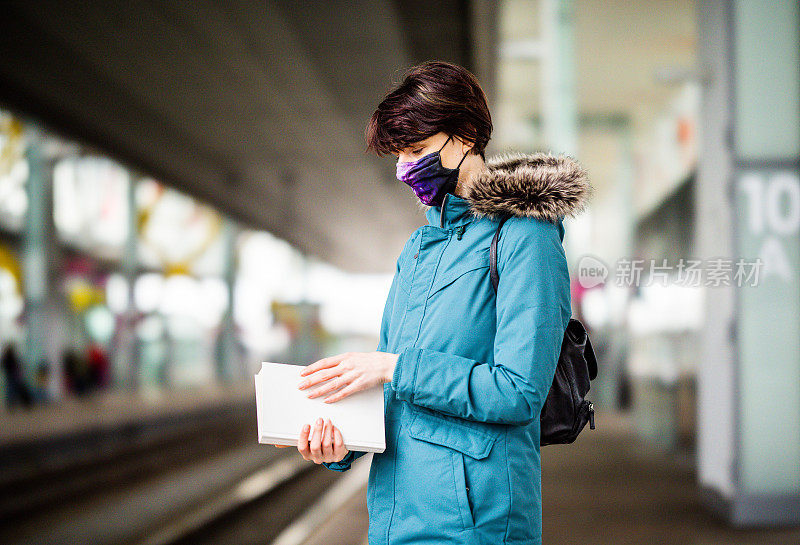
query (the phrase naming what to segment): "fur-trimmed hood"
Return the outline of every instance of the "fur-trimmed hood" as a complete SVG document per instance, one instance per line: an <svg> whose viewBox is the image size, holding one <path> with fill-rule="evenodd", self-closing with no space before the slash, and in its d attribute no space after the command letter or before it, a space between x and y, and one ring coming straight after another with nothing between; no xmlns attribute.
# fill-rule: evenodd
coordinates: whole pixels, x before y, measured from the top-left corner
<svg viewBox="0 0 800 545"><path fill-rule="evenodd" d="M472 213L477 217L495 217L499 215L530 217L554 221L560 217L577 215L583 211L593 192L586 170L574 159L565 155L556 156L542 152L532 154L508 153L488 158L486 162L486 169L475 173L463 182L464 197L470 204Z"/></svg>

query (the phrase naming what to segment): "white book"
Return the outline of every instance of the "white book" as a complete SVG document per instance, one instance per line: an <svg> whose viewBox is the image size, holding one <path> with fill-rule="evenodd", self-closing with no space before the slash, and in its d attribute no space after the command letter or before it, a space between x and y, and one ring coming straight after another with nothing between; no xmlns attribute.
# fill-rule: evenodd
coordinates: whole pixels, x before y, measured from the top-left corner
<svg viewBox="0 0 800 545"><path fill-rule="evenodd" d="M340 430L345 446L349 450L380 453L385 450L384 403L384 387L371 387L349 395L338 401L326 404L323 400L332 393L308 399L307 394L327 383L323 382L302 390L297 387L307 377L299 376L305 366L270 362L262 362L262 368L255 377L258 435L258 443L296 446L303 426L311 424L310 440L313 436L315 422L319 417L331 419L332 424Z"/></svg>

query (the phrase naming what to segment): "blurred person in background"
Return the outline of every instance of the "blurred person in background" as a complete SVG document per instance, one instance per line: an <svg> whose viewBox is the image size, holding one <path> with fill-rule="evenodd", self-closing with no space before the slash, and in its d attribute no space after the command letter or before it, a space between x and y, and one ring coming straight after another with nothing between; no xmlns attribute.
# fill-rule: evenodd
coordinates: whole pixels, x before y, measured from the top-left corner
<svg viewBox="0 0 800 545"><path fill-rule="evenodd" d="M36 369L35 378L34 396L33 396L36 403L46 403L50 401L50 395L48 391L48 387L50 375L50 366L47 360L43 358L40 361Z"/></svg>
<svg viewBox="0 0 800 545"><path fill-rule="evenodd" d="M31 407L33 400L30 390L24 380L22 373L21 365L13 345L9 344L4 349L2 357L2 365L6 386L6 398L7 406L11 408L20 405L27 407Z"/></svg>
<svg viewBox="0 0 800 545"><path fill-rule="evenodd" d="M90 388L90 381L88 365L86 359L82 357L76 349L72 348L67 348L63 353L63 366L67 391L71 392L81 397L88 392Z"/></svg>
<svg viewBox="0 0 800 545"><path fill-rule="evenodd" d="M91 390L101 390L107 385L109 376L109 361L107 356L101 346L97 343L92 343L89 347L87 354L87 363L88 383Z"/></svg>
<svg viewBox="0 0 800 545"><path fill-rule="evenodd" d="M493 125L484 93L474 75L456 64L431 60L409 70L401 84L387 95L370 119L366 132L368 147L379 155L394 154L398 179L412 189L429 222L412 233L400 254L382 318L379 346L375 352L337 354L312 363L303 372L302 390L329 381L307 394L333 403L366 388L383 386L385 399L386 450L373 456L368 485L369 541L371 545L398 543L452 543L540 545L542 532L540 433L540 413L551 386L565 329L571 316L570 279L563 245L563 217L581 212L591 190L586 171L574 159L543 154L512 153L484 160ZM337 471L346 471L364 452L345 449L341 431L329 421L317 420L311 441L309 424L301 432L297 447L303 457ZM489 277L489 247L501 216L509 216L498 242L499 287L496 295Z"/></svg>

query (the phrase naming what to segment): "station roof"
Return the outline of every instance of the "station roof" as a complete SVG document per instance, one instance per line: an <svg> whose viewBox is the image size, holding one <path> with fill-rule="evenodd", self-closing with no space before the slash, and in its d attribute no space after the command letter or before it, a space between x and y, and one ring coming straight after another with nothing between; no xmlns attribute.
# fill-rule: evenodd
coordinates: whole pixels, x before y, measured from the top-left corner
<svg viewBox="0 0 800 545"><path fill-rule="evenodd" d="M248 2L243 0L176 2L76 2L8 0L0 18L0 105L38 119L65 135L90 144L145 173L213 205L247 225L267 230L307 252L349 271L390 271L407 235L425 221L412 192L394 178L394 157L378 158L366 153L363 131L374 108L409 66L428 59L450 60L466 66L477 75L487 93L496 128L486 154L511 150L530 151L550 145L542 138L544 67L524 54L507 55L502 51L534 49L548 25L541 0L332 0ZM699 9L694 2L573 0L572 38L574 42L574 91L578 157L589 167L598 202L613 201L624 163L635 157L658 156L664 113L675 109L674 99L681 83L698 76L695 21ZM636 214L651 208L683 178L666 175L649 177L634 193Z"/></svg>
<svg viewBox="0 0 800 545"><path fill-rule="evenodd" d="M0 23L0 101L9 108L102 151L142 172L211 204L249 226L267 230L302 249L347 270L388 271L408 234L423 221L410 193L394 177L393 157L378 158L365 153L364 129L369 115L407 67L430 57L475 66L475 11L459 0L394 2L390 0L227 2L65 2L46 0L39 2L6 1Z"/></svg>

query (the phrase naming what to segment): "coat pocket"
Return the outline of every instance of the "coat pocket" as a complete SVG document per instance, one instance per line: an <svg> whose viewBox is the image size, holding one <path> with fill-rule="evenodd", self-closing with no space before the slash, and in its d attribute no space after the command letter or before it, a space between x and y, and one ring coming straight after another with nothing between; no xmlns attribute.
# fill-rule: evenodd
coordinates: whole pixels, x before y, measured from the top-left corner
<svg viewBox="0 0 800 545"><path fill-rule="evenodd" d="M497 437L469 427L464 426L421 412L416 412L413 417L408 428L408 433L412 438L443 447L449 454L453 472L453 484L463 527L467 529L475 527L475 521L473 509L474 503L471 498L475 497L475 491L470 491L466 467L465 455L476 460L481 460L488 456Z"/></svg>
<svg viewBox="0 0 800 545"><path fill-rule="evenodd" d="M428 297L455 282L463 276L469 274L486 274L488 279L489 259L489 250L487 248L466 255L446 268L434 281Z"/></svg>
<svg viewBox="0 0 800 545"><path fill-rule="evenodd" d="M487 457L493 444L497 440L497 436L441 418L416 410L409 426L409 434L414 438L444 446L458 451L475 459L481 459Z"/></svg>
<svg viewBox="0 0 800 545"><path fill-rule="evenodd" d="M410 294L413 280L413 277L417 260L413 256L405 256L400 264L400 268L397 273L398 277L398 285L407 295Z"/></svg>
<svg viewBox="0 0 800 545"><path fill-rule="evenodd" d="M411 236L398 259L398 283L400 287L407 295L410 294L416 267L418 260L420 243L419 245L418 240L421 233L418 231Z"/></svg>

